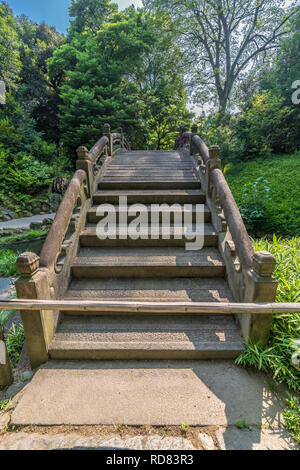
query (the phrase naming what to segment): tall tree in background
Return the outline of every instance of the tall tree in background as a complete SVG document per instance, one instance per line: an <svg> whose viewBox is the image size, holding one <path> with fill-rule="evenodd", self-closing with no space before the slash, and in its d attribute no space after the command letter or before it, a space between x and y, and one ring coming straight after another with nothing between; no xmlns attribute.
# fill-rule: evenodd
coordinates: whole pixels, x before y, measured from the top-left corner
<svg viewBox="0 0 300 470"><path fill-rule="evenodd" d="M171 33L162 34L160 22L158 18L152 18L152 27L155 33L155 39L150 50L145 53L143 57L142 67L138 71L136 75L130 74L128 78L135 84L135 91L138 101L143 103L145 116L146 125L147 146L156 149L170 149L174 144L179 128L187 123L194 116L186 109L187 96L184 86L184 76L182 58L182 54L179 47L174 45Z"/></svg>
<svg viewBox="0 0 300 470"><path fill-rule="evenodd" d="M76 32L71 28L66 43L56 50L48 65L50 77L61 76L60 97L62 101L60 108L60 123L62 134L62 142L72 152L80 144L90 145L97 139L105 122L109 122L114 129L121 125L136 148L172 146L171 142L180 125L190 116L186 109L186 96L183 86L182 74L178 69L179 49L174 50L170 36L163 40L153 17L147 12L131 7L121 13L115 13L113 8L108 8L108 16L101 20L103 24L97 24L98 32L88 30L86 26L82 25L83 32ZM90 19L86 17L87 25L91 24ZM102 0L97 1L102 6Z"/></svg>
<svg viewBox="0 0 300 470"><path fill-rule="evenodd" d="M283 0L144 0L144 6L151 11L161 11L168 12L172 21L173 31L177 33L180 43L186 54L187 62L190 66L188 76L195 102L205 103L211 101L217 102L221 111L225 111L228 106L231 94L237 82L250 73L258 58L279 46L280 40L289 32L289 20L295 12L294 5L284 9Z"/></svg>
<svg viewBox="0 0 300 470"><path fill-rule="evenodd" d="M123 80L128 72L134 73L141 66L143 53L151 48L154 39L153 32L149 28L149 21L144 12L136 12L133 7L126 11L115 14L111 22L107 19L96 36L84 33L76 33L70 42L56 50L52 59L48 61L50 77L64 70L64 76L60 90L60 96L63 102L60 108L60 118L63 142L71 150L84 143L89 145L97 139L101 133L104 123L109 121L114 128L122 125L134 140L138 128L143 124L140 107L132 93L132 85Z"/></svg>
<svg viewBox="0 0 300 470"><path fill-rule="evenodd" d="M53 54L57 47L63 44L65 38L56 31L55 27L50 27L44 23L38 24L33 22L23 15L17 18L18 35L20 42L20 56L22 64L22 68L20 74L18 96L21 101L25 103L36 123L36 130L43 132L47 140L58 141L59 137L58 118L58 106L59 102L58 91L58 85L54 76L53 80L49 80L47 68L47 61Z"/></svg>
<svg viewBox="0 0 300 470"><path fill-rule="evenodd" d="M16 87L16 83L18 79L21 68L20 54L19 49L20 45L18 36L16 23L11 8L4 1L0 5L0 80L4 81L7 88Z"/></svg>
<svg viewBox="0 0 300 470"><path fill-rule="evenodd" d="M96 35L104 21L114 13L118 12L118 5L108 0L72 0L72 4L69 10L70 17L72 18L69 34L72 37L74 33L78 33L87 32Z"/></svg>

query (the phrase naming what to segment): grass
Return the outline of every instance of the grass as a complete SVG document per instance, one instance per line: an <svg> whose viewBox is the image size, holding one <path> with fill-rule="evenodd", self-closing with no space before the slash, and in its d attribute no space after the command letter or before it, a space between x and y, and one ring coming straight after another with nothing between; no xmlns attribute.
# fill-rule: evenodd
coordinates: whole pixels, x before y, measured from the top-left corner
<svg viewBox="0 0 300 470"><path fill-rule="evenodd" d="M0 237L0 245L4 246L4 245L18 242L22 242L31 241L38 238L43 237L47 235L49 231L49 229L41 229L39 230L31 230L27 232L20 234L6 236Z"/></svg>
<svg viewBox="0 0 300 470"><path fill-rule="evenodd" d="M19 360L20 356L25 340L24 329L22 324L19 324L16 328L14 324L6 337L5 341L9 358L11 363L13 367L16 365Z"/></svg>
<svg viewBox="0 0 300 470"><path fill-rule="evenodd" d="M284 413L284 417L286 426L292 436L296 441L299 446L300 444L300 400L290 395L289 395L287 400L287 407Z"/></svg>
<svg viewBox="0 0 300 470"><path fill-rule="evenodd" d="M283 383L287 385L292 392L300 393L300 372L293 360L300 348L300 314L285 314L283 315L274 315L269 343L265 349L261 348L258 344L249 343L248 349L243 352L236 361L236 363L245 367L251 366L264 371L271 371L274 379L278 383ZM277 238L275 235L272 242L265 239L253 242L255 251L266 250L272 253L276 258L278 263L275 272L275 276L279 283L276 300L278 302L300 302L300 238L286 239ZM300 400L291 396L288 401L288 406L284 413L286 427L300 445Z"/></svg>
<svg viewBox="0 0 300 470"><path fill-rule="evenodd" d="M4 250L5 249L0 249L0 276L5 277L9 277L16 276L18 275L18 271L15 263L18 257L18 254L8 249Z"/></svg>
<svg viewBox="0 0 300 470"><path fill-rule="evenodd" d="M276 155L263 159L261 158L236 164L230 164L225 168L226 178L236 200L239 206L241 206L243 188L246 184L255 182L258 178L262 176L267 180L271 190L271 197L266 206L266 212L264 220L258 228L264 232L270 234L275 233L282 236L300 236L300 152L296 152L291 155Z"/></svg>
<svg viewBox="0 0 300 470"><path fill-rule="evenodd" d="M300 373L292 364L292 358L295 354L298 342L300 339L300 314L274 315L270 339L267 348L263 349L258 345L250 342L248 349L239 356L237 363L244 366L253 366L261 370L271 370L273 374L273 378L280 383L286 383L291 390L296 391L300 391ZM278 263L275 272L275 276L279 283L276 302L300 302L300 238L286 239L281 239L274 236L273 241L261 240L253 242L255 251L266 250L272 253L276 258Z"/></svg>

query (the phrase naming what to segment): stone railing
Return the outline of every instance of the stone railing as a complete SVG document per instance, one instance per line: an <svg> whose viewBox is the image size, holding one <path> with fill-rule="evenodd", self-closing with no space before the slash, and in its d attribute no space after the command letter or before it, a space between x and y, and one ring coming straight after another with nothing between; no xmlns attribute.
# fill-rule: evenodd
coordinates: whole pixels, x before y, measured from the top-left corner
<svg viewBox="0 0 300 470"><path fill-rule="evenodd" d="M175 148L185 153L189 153L193 161L195 169L201 181L202 189L206 195L206 202L212 214L212 223L218 234L219 249L225 262L227 270L227 279L236 302L256 303L265 302L274 302L278 283L273 276L276 265L276 258L268 252L254 252L249 236L237 205L230 189L223 174L218 146L214 146L209 149L197 133L197 126L193 126L191 133L184 128L176 140ZM243 335L247 341L249 337L254 341L265 345L268 340L273 315L250 315L237 316Z"/></svg>
<svg viewBox="0 0 300 470"><path fill-rule="evenodd" d="M24 253L17 259L17 266L21 275L16 284L17 295L21 299L52 300L62 299L68 287L71 274L71 267L78 251L80 233L86 224L87 213L92 204L93 193L96 188L98 176L111 158L119 151L126 151L131 147L121 131L112 135L110 127L107 123L104 127L104 134L89 152L86 147L78 147L77 154L76 171L70 183L58 210L41 252L40 258L33 253ZM48 360L48 349L54 333L59 316L59 311L48 312L40 311L31 312L21 311L30 360L33 368Z"/></svg>

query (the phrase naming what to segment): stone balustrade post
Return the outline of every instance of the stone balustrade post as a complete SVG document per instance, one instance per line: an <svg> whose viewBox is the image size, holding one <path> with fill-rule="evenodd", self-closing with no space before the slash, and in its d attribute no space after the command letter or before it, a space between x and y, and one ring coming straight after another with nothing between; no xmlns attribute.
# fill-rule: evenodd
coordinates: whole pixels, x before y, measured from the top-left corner
<svg viewBox="0 0 300 470"><path fill-rule="evenodd" d="M0 386L3 387L10 386L13 381L12 369L9 360L5 343L4 339L4 335L0 324Z"/></svg>
<svg viewBox="0 0 300 470"><path fill-rule="evenodd" d="M220 151L220 147L216 145L209 148L209 160L207 161L206 168L206 183L207 193L210 198L212 192L211 179L211 171L217 168L221 170L222 169L222 165L221 161L219 157Z"/></svg>
<svg viewBox="0 0 300 470"><path fill-rule="evenodd" d="M35 368L48 361L48 350L55 331L55 323L54 312L48 311L29 311L22 310L21 315L24 328L28 352L32 368ZM33 253L23 253L18 259L16 264L21 276L15 283L18 299L50 300L51 298L48 277L48 271L39 269L39 257Z"/></svg>
<svg viewBox="0 0 300 470"><path fill-rule="evenodd" d="M87 175L88 189L88 198L92 197L94 180L93 166L92 162L89 159L89 152L87 148L83 146L81 146L76 150L77 155L76 170L80 169L85 171Z"/></svg>
<svg viewBox="0 0 300 470"><path fill-rule="evenodd" d="M113 156L113 142L111 132L111 128L110 124L104 124L104 128L103 135L107 137L109 141L108 146L108 156Z"/></svg>
<svg viewBox="0 0 300 470"><path fill-rule="evenodd" d="M194 155L194 151L193 138L198 132L198 128L197 124L193 124L191 132L190 143L190 155Z"/></svg>
<svg viewBox="0 0 300 470"><path fill-rule="evenodd" d="M245 281L245 293L243 301L252 303L269 302L274 302L276 298L276 294L278 283L273 276L274 270L276 266L276 260L274 256L268 252L264 251L254 253L253 263L253 267L247 274ZM246 340L250 337L252 341L256 343L259 342L262 347L266 345L269 339L270 330L272 322L272 315L267 314L265 315L240 315L239 318L243 335Z"/></svg>
<svg viewBox="0 0 300 470"><path fill-rule="evenodd" d="M124 144L124 140L123 129L124 128L120 127L118 128L118 132L121 136L120 142L122 150L123 149L125 148Z"/></svg>

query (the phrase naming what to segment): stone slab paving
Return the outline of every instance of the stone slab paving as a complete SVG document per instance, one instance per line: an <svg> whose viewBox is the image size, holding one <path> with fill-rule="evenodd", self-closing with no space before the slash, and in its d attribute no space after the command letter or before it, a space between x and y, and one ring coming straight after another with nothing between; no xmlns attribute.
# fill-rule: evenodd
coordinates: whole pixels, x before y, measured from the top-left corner
<svg viewBox="0 0 300 470"><path fill-rule="evenodd" d="M12 416L12 424L17 425L122 425L167 425L180 426L184 423L195 426L220 426L233 425L238 421L244 421L249 425L256 425L260 423L278 428L282 425L281 406L276 396L268 389L266 376L256 372L249 372L237 366L231 361L220 361L150 361L74 362L50 362L38 370L30 384L26 387Z"/></svg>
<svg viewBox="0 0 300 470"><path fill-rule="evenodd" d="M4 222L0 222L0 230L3 229L8 229L6 230L13 229L11 230L18 229L29 229L32 222L33 223L43 223L44 220L50 219L54 220L56 214L54 213L50 213L52 214L37 215L29 217L16 219Z"/></svg>
<svg viewBox="0 0 300 470"><path fill-rule="evenodd" d="M251 430L240 430L236 428L226 428L222 427L213 432L206 433L205 430L196 431L192 437L185 437L164 436L157 434L154 429L152 434L142 434L133 436L127 435L122 436L118 433L102 436L96 433L91 436L85 436L76 431L52 433L23 431L19 432L7 432L0 435L0 451L7 450L53 450L57 449L74 450L156 450L180 450L184 451L195 450L204 450L208 451L221 450L299 450L286 431L261 430L257 429Z"/></svg>
<svg viewBox="0 0 300 470"><path fill-rule="evenodd" d="M43 450L64 449L83 450L87 449L108 450L126 449L147 450L298 450L297 446L283 426L280 403L277 397L268 390L266 375L252 371L248 372L236 366L230 361L179 361L171 362L153 361L137 362L116 361L112 362L63 362L49 363L39 369L30 383L23 383L23 391L17 384L10 387L1 399L13 397L8 412L0 412L0 450ZM182 434L182 423L190 424L185 438ZM246 428L240 430L235 425L237 421L245 421ZM108 380L112 381L113 373L119 381L108 386ZM26 427L14 426L22 422ZM128 375L130 365L132 374ZM261 421L265 426L258 426ZM45 423L52 426L45 428ZM139 426L129 426L134 423Z"/></svg>

